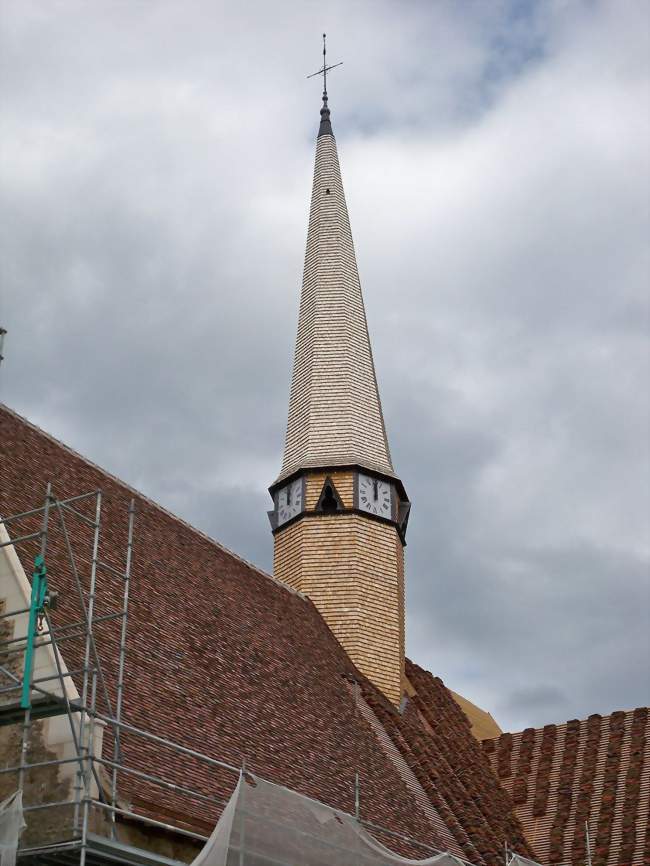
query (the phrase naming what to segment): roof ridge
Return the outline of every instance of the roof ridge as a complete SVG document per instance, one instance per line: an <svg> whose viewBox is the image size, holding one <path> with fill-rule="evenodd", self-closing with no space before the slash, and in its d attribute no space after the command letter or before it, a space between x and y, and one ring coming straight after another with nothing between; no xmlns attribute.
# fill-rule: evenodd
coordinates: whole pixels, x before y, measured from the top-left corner
<svg viewBox="0 0 650 866"><path fill-rule="evenodd" d="M607 713L602 713L594 712L583 718L573 718L560 722L551 722L536 726L531 725L519 730L513 731L505 731L495 737L487 738L481 742L495 742L505 736L515 736L523 733L529 730L541 731L550 727L563 727L577 721L581 723L587 721L593 717L597 717L603 720L607 720L617 715L623 714L627 716L633 714L639 710L650 710L650 706L640 705L626 709L617 709Z"/></svg>
<svg viewBox="0 0 650 866"><path fill-rule="evenodd" d="M90 467L100 472L112 481L162 513L176 521L220 550L285 590L307 601L306 595L290 587L262 569L234 552L204 532L137 489L64 443L4 403L0 401L0 408L27 425L29 427Z"/></svg>
<svg viewBox="0 0 650 866"><path fill-rule="evenodd" d="M444 844L447 848L441 849L449 851L458 857L465 859L463 850L441 817L435 805L429 797L402 753L392 739L385 726L361 694L357 698L359 711L373 730L382 748L391 761L406 788L409 792L429 823L437 840L436 848Z"/></svg>

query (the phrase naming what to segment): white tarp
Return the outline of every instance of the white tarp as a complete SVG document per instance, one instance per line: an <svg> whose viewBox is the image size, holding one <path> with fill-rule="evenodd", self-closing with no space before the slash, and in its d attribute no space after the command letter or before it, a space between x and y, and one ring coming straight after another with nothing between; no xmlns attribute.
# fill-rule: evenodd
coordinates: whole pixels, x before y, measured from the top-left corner
<svg viewBox="0 0 650 866"><path fill-rule="evenodd" d="M18 791L0 804L0 866L15 866L17 848L21 831L26 826L23 819L22 798L22 792Z"/></svg>
<svg viewBox="0 0 650 866"><path fill-rule="evenodd" d="M424 860L413 860L400 857L376 841L353 817L284 788L246 774L241 778L212 835L191 866L401 866L464 866L461 860L446 852Z"/></svg>

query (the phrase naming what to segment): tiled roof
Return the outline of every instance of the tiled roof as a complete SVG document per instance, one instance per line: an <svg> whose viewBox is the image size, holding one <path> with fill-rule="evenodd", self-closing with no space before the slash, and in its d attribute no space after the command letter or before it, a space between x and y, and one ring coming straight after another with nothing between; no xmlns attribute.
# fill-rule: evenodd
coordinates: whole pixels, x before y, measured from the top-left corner
<svg viewBox="0 0 650 866"><path fill-rule="evenodd" d="M586 843L585 822L588 822L593 866L639 866L650 862L650 713L646 707L605 716L593 715L584 721L572 720L565 724L549 725L484 741L483 747L502 784L512 796L517 814L542 863L560 866L582 866L586 861Z"/></svg>
<svg viewBox="0 0 650 866"><path fill-rule="evenodd" d="M522 854L533 854L522 835L520 825L513 815L510 799L498 783L483 755L480 744L472 735L469 721L441 680L407 659L406 674L415 691L403 714L389 712L390 704L375 692L366 692L365 699L380 721L458 844L472 862L503 863L504 839Z"/></svg>
<svg viewBox="0 0 650 866"><path fill-rule="evenodd" d="M354 667L311 602L251 566L138 493L124 704L124 721L239 767L244 758L250 771L342 809L354 811L354 773L360 772L362 817L442 849L454 842L457 850L478 865L501 866L504 838L526 855L529 851L506 794L499 786L463 714L442 682L411 663L407 674L417 692L401 715ZM0 513L6 516L38 505L48 479L59 497L103 489L102 558L119 569L126 539L126 510L133 491L7 409L0 406L0 451L2 462ZM179 785L189 783L207 796L228 797L234 785L234 777L172 753L163 747L125 736L122 749L130 766L161 775ZM120 793L138 812L207 833L216 819L221 807L156 787L134 776L121 775ZM52 586L61 592L55 623L79 618L60 535L53 522L47 562ZM113 701L120 626L108 620L96 627L96 638L103 658L109 692ZM115 606L121 583L104 571L97 597L99 617ZM81 645L69 640L64 655L71 670L81 666ZM87 530L75 527L74 544L78 550L89 549ZM29 570L33 552L21 545L23 566ZM403 852L422 857L422 850L404 845ZM37 524L30 517L19 528L28 531ZM80 556L81 574L87 574L88 561ZM108 733L105 748L112 750Z"/></svg>
<svg viewBox="0 0 650 866"><path fill-rule="evenodd" d="M303 468L358 464L389 474L393 471L376 378L353 242L334 135L324 134L318 137L302 288L284 456L280 479Z"/></svg>

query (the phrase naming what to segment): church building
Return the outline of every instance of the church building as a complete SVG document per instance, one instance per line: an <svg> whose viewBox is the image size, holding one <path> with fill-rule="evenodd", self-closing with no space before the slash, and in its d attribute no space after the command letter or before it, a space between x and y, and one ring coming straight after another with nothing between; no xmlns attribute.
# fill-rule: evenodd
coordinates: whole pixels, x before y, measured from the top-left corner
<svg viewBox="0 0 650 866"><path fill-rule="evenodd" d="M58 441L6 406L0 406L0 799L0 816L21 813L18 864L170 866L195 860L220 818L222 827L237 814L233 793L245 789L251 800L273 790L289 806L274 819L273 856L241 830L220 862L242 866L399 863L449 856L439 863L494 866L529 862L552 866L640 866L650 860L650 717L646 708L505 734L488 713L450 690L440 679L405 656L405 549L411 502L391 458L326 88L320 113L284 456L271 486L269 518L274 548L274 574L267 574ZM356 852L319 855L308 830L300 857L282 852L305 803L318 833L359 834ZM249 832L261 832L259 815Z"/></svg>

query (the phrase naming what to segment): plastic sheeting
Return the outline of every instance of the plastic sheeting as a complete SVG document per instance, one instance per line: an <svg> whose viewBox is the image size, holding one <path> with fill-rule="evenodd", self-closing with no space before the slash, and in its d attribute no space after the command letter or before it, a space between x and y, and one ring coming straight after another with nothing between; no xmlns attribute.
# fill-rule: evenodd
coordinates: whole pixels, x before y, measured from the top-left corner
<svg viewBox="0 0 650 866"><path fill-rule="evenodd" d="M413 864L421 866L464 866L461 860L449 854L443 853L424 860L403 859L379 843L351 816L279 786L274 785L247 774L241 778L212 835L191 866L395 866Z"/></svg>
<svg viewBox="0 0 650 866"><path fill-rule="evenodd" d="M20 833L26 825L23 819L22 792L18 791L0 804L0 866L15 866L16 856Z"/></svg>

